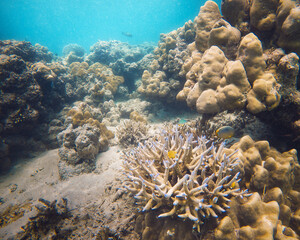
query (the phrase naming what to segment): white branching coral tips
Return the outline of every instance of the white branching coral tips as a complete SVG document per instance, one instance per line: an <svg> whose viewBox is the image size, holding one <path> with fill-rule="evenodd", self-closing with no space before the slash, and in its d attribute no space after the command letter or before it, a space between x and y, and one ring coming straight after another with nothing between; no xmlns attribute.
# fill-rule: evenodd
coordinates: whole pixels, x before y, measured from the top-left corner
<svg viewBox="0 0 300 240"><path fill-rule="evenodd" d="M239 187L241 163L233 150L225 148L225 143L223 142L217 147L214 143L207 140L205 136L199 137L194 136L192 133L180 132L177 126L166 130L161 130L160 136L155 140L147 141L131 151L123 154L124 170L128 179L125 184L125 188L133 194L138 204L143 205L143 211L160 208L162 206L171 210L161 214L157 217L165 217L176 215L181 218L193 220L195 229L200 230L200 224L210 217L218 217L218 214L224 213L229 206L230 198L238 196L243 197L248 196L247 190L242 191ZM174 151L176 154L174 158Z"/></svg>

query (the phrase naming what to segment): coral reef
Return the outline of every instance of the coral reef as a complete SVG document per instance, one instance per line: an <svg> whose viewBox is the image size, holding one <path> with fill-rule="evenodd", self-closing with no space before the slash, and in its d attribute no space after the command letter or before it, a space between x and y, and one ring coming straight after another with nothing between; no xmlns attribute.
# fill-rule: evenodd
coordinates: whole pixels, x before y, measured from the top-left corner
<svg viewBox="0 0 300 240"><path fill-rule="evenodd" d="M254 1L251 8L247 1L234 1L239 7L232 7L233 11L237 11L236 15L229 15L233 3L229 1L222 2L222 8L228 15L228 22L223 19L216 3L207 1L193 22L188 22L181 28L166 35L162 33L158 48L154 51L155 56L150 67L142 74L142 82L138 89L139 93L152 100L156 99L165 102L173 102L175 94L177 100L186 102L189 107L196 109L199 113L214 114L226 110L238 110L246 108L249 112L256 114L266 111L270 111L278 107L282 98L289 94L286 90L281 90L280 86L292 80L287 76L295 76L297 68L297 55L281 54L279 49L273 50L263 37L256 31L250 32L249 26L255 24L261 26L264 32L268 27L273 29L274 11L274 2L266 3L262 1ZM276 66L272 61L281 62L284 69L285 75L281 74L280 68L271 66ZM252 15L256 17L257 23L246 24L242 21L250 20ZM250 12L241 13L243 9ZM283 66L293 64L290 68ZM268 13L268 18L262 17ZM265 10L261 11L262 6Z"/></svg>
<svg viewBox="0 0 300 240"><path fill-rule="evenodd" d="M158 98L168 102L174 102L175 96L182 85L184 79L179 73L182 66L185 60L188 56L188 52L187 48L188 44L192 42L195 36L195 30L193 21L189 21L182 27L167 34L161 34L158 46L154 51L154 59L147 70L144 71L142 78L142 84L138 87L137 91L146 97L152 100L152 101Z"/></svg>
<svg viewBox="0 0 300 240"><path fill-rule="evenodd" d="M254 141L248 136L243 137L229 148L224 148L224 142L208 144L207 140L202 137L196 137L195 130L191 128L185 129L186 133L180 133L184 128L177 127L174 129L166 128L153 140L149 140L123 155L124 167L128 180L125 184L125 188L134 195L138 205L142 205L140 209L142 213L137 219L137 231L142 233L142 239L168 239L172 237L176 239L197 239L194 235L188 233L181 237L181 231L192 233L192 225L196 231L201 229L201 236L205 239L255 239L298 239L299 229L298 213L299 203L299 180L300 166L297 160L295 149L282 153L271 147L267 141ZM188 221L182 222L175 218L160 219L175 215ZM175 151L175 158L169 151ZM251 194L247 194L248 189ZM158 216L158 220L153 221Z"/></svg>
<svg viewBox="0 0 300 240"><path fill-rule="evenodd" d="M116 133L119 142L121 146L125 147L125 148L137 146L146 136L148 131L148 127L145 123L132 120L125 120L121 122L121 123L118 127Z"/></svg>
<svg viewBox="0 0 300 240"><path fill-rule="evenodd" d="M45 47L38 44L37 43L34 47L30 42L23 41L9 40L3 40L5 41L0 41L0 54L11 55L16 55L20 57L25 61L32 62L36 62L41 61L50 62L53 58L53 54Z"/></svg>
<svg viewBox="0 0 300 240"><path fill-rule="evenodd" d="M77 44L69 44L65 46L64 45L63 52L62 50L64 56L66 56L70 54L71 52L75 53L73 54L79 57L83 57L85 53L85 49L81 46Z"/></svg>
<svg viewBox="0 0 300 240"><path fill-rule="evenodd" d="M113 70L114 74L118 75L123 76L125 80L125 84L131 92L135 89L134 83L140 76L150 63L153 57L151 53L154 49L154 45L150 43L146 43L138 45L130 45L126 43L114 40L110 41L99 41L90 48L91 53L87 57L87 61L91 64L96 62L107 65Z"/></svg>
<svg viewBox="0 0 300 240"><path fill-rule="evenodd" d="M69 64L70 64L74 62L83 62L84 60L85 49L79 45L77 44L69 44L64 47L62 52L65 58L66 63Z"/></svg>
<svg viewBox="0 0 300 240"><path fill-rule="evenodd" d="M70 65L69 76L71 80L66 87L69 94L73 96L77 99L83 99L83 97L90 95L91 101L98 103L103 100L112 99L114 94L117 92L119 85L124 82L124 78L121 76L117 76L113 74L112 69L106 66L99 63L92 64L91 66L86 62L74 62Z"/></svg>
<svg viewBox="0 0 300 240"><path fill-rule="evenodd" d="M17 235L18 239L39 239L43 238L47 236L51 237L52 239L63 238L67 236L70 231L64 231L58 232L57 226L66 218L70 217L70 213L67 204L67 199L61 199L58 203L57 200L51 202L41 198L39 199L40 205L35 206L38 212L35 216L31 217L29 222L24 226L22 227L23 231Z"/></svg>
<svg viewBox="0 0 300 240"><path fill-rule="evenodd" d="M250 29L254 31L264 43L264 44L268 46L275 43L280 47L288 51L293 51L300 55L300 43L299 36L300 32L299 23L299 1L287 0L274 1L268 0L269 1L255 0L251 1L241 0L237 0L233 1L229 0L224 0L222 3L222 12L226 20L231 24L239 29L242 33L244 35L250 32Z"/></svg>
<svg viewBox="0 0 300 240"><path fill-rule="evenodd" d="M243 167L238 158L232 157L236 152L224 148L224 142L217 146L213 144L209 144L205 137L196 137L191 133L185 132L181 132L176 128L161 131L159 138L153 141L146 141L144 144L140 143L139 146L132 151L123 155L124 165L124 169L128 178L125 187L128 191L132 192L138 204L143 206L141 210L146 211L153 209L166 208L166 210L158 216L159 218L176 215L180 218L192 220L195 230L200 232L200 225L212 218L217 217L225 212L232 197L248 197L247 190L240 189L238 184L239 180L243 175ZM175 157L170 155L170 151L175 151Z"/></svg>
<svg viewBox="0 0 300 240"><path fill-rule="evenodd" d="M51 115L60 110L68 98L65 91L65 85L63 77L63 68L59 70L60 64L45 63L52 60L52 56L47 49L40 46L33 47L29 42L7 41L0 41L0 77L1 81L0 90L0 109L1 113L0 120L1 150L0 156L2 154L0 169L4 170L8 168L12 159L18 153L25 153L29 151L34 151L44 150L48 142L44 124ZM42 61L43 59L44 63L36 61Z"/></svg>
<svg viewBox="0 0 300 240"><path fill-rule="evenodd" d="M74 175L77 175L83 172L92 172L95 168L95 160L98 153L108 150L109 144L109 140L115 137L114 136L113 132L107 129L104 123L101 122L102 114L98 108L94 108L83 102L77 102L74 107L67 112L67 117L64 124L65 127L57 136L58 143L60 147L59 152L60 159L59 166L60 175L63 180Z"/></svg>
<svg viewBox="0 0 300 240"><path fill-rule="evenodd" d="M150 117L152 112L153 112L153 106L150 102L146 101L143 101L137 98L123 102L120 102L116 104L113 100L107 101L106 101L102 104L99 105L104 116L102 122L106 124L104 125L111 126L117 126L119 123L121 118L137 120L138 121L146 122L149 117Z"/></svg>

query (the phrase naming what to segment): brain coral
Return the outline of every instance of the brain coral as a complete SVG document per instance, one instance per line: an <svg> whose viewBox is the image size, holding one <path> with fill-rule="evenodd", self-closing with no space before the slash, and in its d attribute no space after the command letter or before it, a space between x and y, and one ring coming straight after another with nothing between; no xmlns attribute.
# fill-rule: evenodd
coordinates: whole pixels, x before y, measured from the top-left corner
<svg viewBox="0 0 300 240"><path fill-rule="evenodd" d="M152 141L148 140L144 144L140 143L138 147L123 155L124 167L128 180L125 184L125 188L134 194L137 204L143 205L143 211L154 209L163 209L163 213L158 218L176 215L180 218L189 219L194 223L194 228L200 233L200 225L212 217L215 218L226 211L231 197L243 197L248 196L247 190L243 190L239 188L239 179L243 174L242 165L238 158L231 157L237 152L225 148L225 143L223 142L218 145L209 141L204 137L196 137L192 133L182 132L177 127L161 131L160 135L157 139Z"/></svg>

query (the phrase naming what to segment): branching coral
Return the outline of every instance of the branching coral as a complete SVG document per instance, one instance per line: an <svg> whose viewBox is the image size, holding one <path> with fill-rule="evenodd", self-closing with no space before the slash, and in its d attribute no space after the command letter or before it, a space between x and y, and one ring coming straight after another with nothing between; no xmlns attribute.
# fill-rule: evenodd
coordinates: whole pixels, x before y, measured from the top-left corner
<svg viewBox="0 0 300 240"><path fill-rule="evenodd" d="M144 205L143 211L154 209L168 209L167 211L159 215L159 217L166 217L176 215L181 218L185 219L189 219L194 222L194 227L198 232L202 223L211 217L216 217L225 212L232 197L241 197L248 196L247 190L241 190L238 184L242 170L242 165L238 158L232 157L236 152L225 148L225 141L218 146L208 140L203 136L199 138L188 132L181 132L175 127L166 131L162 130L159 137L153 141L148 140L144 144L140 143L137 148L123 155L125 173L128 178L125 187L128 191L134 194L138 204Z"/></svg>

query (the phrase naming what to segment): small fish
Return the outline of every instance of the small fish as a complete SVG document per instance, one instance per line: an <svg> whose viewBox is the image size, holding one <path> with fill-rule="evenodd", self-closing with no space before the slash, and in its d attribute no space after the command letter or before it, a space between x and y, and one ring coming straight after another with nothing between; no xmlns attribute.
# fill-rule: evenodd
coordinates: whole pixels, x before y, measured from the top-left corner
<svg viewBox="0 0 300 240"><path fill-rule="evenodd" d="M129 32L122 32L122 36L123 35L127 37L132 37L133 35Z"/></svg>
<svg viewBox="0 0 300 240"><path fill-rule="evenodd" d="M237 182L233 182L230 187L232 189L235 187L236 183Z"/></svg>
<svg viewBox="0 0 300 240"><path fill-rule="evenodd" d="M175 157L177 153L176 151L169 151L168 153L168 157L172 159L175 158Z"/></svg>
<svg viewBox="0 0 300 240"><path fill-rule="evenodd" d="M187 123L187 120L184 119L180 119L178 123L179 125L183 125L183 124Z"/></svg>
<svg viewBox="0 0 300 240"><path fill-rule="evenodd" d="M234 129L232 127L228 126L223 126L216 130L215 134L216 132L216 134L219 138L228 139L233 137L234 135Z"/></svg>

